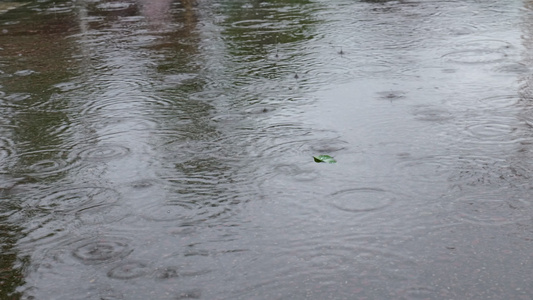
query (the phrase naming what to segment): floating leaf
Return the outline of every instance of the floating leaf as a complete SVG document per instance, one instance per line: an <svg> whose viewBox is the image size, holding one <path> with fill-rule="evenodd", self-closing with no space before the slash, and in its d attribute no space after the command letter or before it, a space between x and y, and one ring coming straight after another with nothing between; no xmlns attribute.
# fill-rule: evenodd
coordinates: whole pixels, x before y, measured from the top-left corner
<svg viewBox="0 0 533 300"><path fill-rule="evenodd" d="M318 163L323 163L321 162L330 163L336 163L336 160L332 157L328 155L320 155L318 156L313 156L315 162Z"/></svg>

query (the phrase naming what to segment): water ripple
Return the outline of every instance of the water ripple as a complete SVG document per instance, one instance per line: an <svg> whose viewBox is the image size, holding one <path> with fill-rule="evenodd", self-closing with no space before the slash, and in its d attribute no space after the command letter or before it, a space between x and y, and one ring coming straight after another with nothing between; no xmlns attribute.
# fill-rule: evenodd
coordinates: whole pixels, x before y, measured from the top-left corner
<svg viewBox="0 0 533 300"><path fill-rule="evenodd" d="M479 225L486 225L499 226L509 224L514 224L529 220L531 215L531 204L525 199L519 196L515 196L509 195L507 190L496 191L498 192L485 193L467 194L456 199L450 203L450 211L453 212L453 217L459 221Z"/></svg>
<svg viewBox="0 0 533 300"><path fill-rule="evenodd" d="M406 300L427 299L431 299L435 297L435 295L439 294L439 291L433 287L429 286L410 286L410 287L403 289L399 292L398 293L399 298L398 299Z"/></svg>
<svg viewBox="0 0 533 300"><path fill-rule="evenodd" d="M92 238L89 240L83 240L78 247L76 246L72 253L73 256L85 264L100 264L107 263L121 259L122 259L129 255L134 250L130 248L128 240L123 238L117 238L109 236L100 236L97 238Z"/></svg>
<svg viewBox="0 0 533 300"><path fill-rule="evenodd" d="M26 152L19 155L19 163L23 163L26 165L18 168L20 173L34 177L45 177L63 174L72 168L75 164L75 162L67 158L65 154L61 151L53 150L39 150L41 151Z"/></svg>
<svg viewBox="0 0 533 300"><path fill-rule="evenodd" d="M26 223L26 227L22 232L25 236L19 241L19 245L22 252L33 250L38 247L42 247L46 249L57 243L72 238L72 231L76 229L78 225L74 216L45 215L37 209L26 209L20 217L27 217L31 215L31 221Z"/></svg>
<svg viewBox="0 0 533 300"><path fill-rule="evenodd" d="M395 171L402 176L409 178L411 182L422 182L428 184L435 184L441 182L446 179L446 176L455 165L457 161L457 157L453 155L440 155L438 154L422 156L424 155L414 156L409 153L399 153L397 156L397 162L394 167Z"/></svg>
<svg viewBox="0 0 533 300"><path fill-rule="evenodd" d="M108 271L107 274L108 277L116 279L121 279L123 280L136 278L144 276L150 273L150 269L147 263L137 261L126 261Z"/></svg>
<svg viewBox="0 0 533 300"><path fill-rule="evenodd" d="M329 200L328 204L333 207L346 212L356 213L365 212L370 212L383 209L392 205L396 200L396 196L388 191L379 188L365 187L353 188L341 190L331 194L331 200Z"/></svg>
<svg viewBox="0 0 533 300"><path fill-rule="evenodd" d="M471 137L470 141L478 142L484 144L491 144L514 143L523 138L518 131L518 123L515 116L510 118L506 116L502 117L492 116L491 120L470 120L464 121L466 133Z"/></svg>
<svg viewBox="0 0 533 300"><path fill-rule="evenodd" d="M150 118L153 116L132 116L130 117L110 117L105 119L94 125L94 129L98 130L102 139L106 138L110 138L114 136L121 136L121 135L133 132L143 132L148 135L154 134L158 133L157 127L159 126L158 122ZM126 148L118 151L126 151Z"/></svg>
<svg viewBox="0 0 533 300"><path fill-rule="evenodd" d="M29 166L30 173L27 175L37 176L37 174L41 176L47 176L52 174L64 172L68 164L65 160L61 160L46 159Z"/></svg>
<svg viewBox="0 0 533 300"><path fill-rule="evenodd" d="M28 93L12 93L5 96L4 95L3 100L7 101L8 103L12 105L17 105L21 103L18 103L29 99L32 97L32 94Z"/></svg>
<svg viewBox="0 0 533 300"><path fill-rule="evenodd" d="M183 202L174 201L169 203L152 203L143 207L140 214L142 217L148 220L158 222L171 222L180 221L186 223L193 222L197 216L197 212L195 208L194 204Z"/></svg>
<svg viewBox="0 0 533 300"><path fill-rule="evenodd" d="M83 83L72 81L68 81L70 82L63 82L53 85L53 87L62 93L71 92L71 91L78 90L84 87L86 85Z"/></svg>
<svg viewBox="0 0 533 300"><path fill-rule="evenodd" d="M134 3L117 1L118 2L107 2L96 5L96 8L103 11L116 11L129 9L129 8L135 4L132 4Z"/></svg>
<svg viewBox="0 0 533 300"><path fill-rule="evenodd" d="M131 88L117 87L117 90L105 93L105 95L100 95L98 101L87 101L81 110L80 115L89 116L105 112L121 112L131 110L136 110L143 111L146 103L154 103L154 98L146 96L133 95L129 95L125 92Z"/></svg>
<svg viewBox="0 0 533 300"><path fill-rule="evenodd" d="M452 62L458 63L469 64L484 64L500 62L506 58L506 54L502 52L494 50L478 49L474 49L470 50L459 50L445 54L442 57Z"/></svg>
<svg viewBox="0 0 533 300"><path fill-rule="evenodd" d="M252 158L281 156L290 154L307 155L315 155L319 152L334 153L348 148L348 144L336 136L332 136L331 132L318 130L313 131L294 124L278 124L265 126L257 130L247 130L240 128L242 123L237 123L242 119L240 114L232 118L217 118L217 120L227 119L231 126L237 127L229 133L220 133L211 137L199 138L201 137L191 138L184 135L193 135L185 132L183 137L165 144L163 148L173 160L183 160L211 158L229 161Z"/></svg>
<svg viewBox="0 0 533 300"><path fill-rule="evenodd" d="M527 162L521 161L515 162L491 157L481 156L464 156L457 158L456 165L456 170L449 176L448 181L453 185L461 187L464 186L472 186L512 187L523 186L527 186L530 181L531 166Z"/></svg>
<svg viewBox="0 0 533 300"><path fill-rule="evenodd" d="M416 120L422 121L433 122L442 122L452 120L454 117L452 113L445 109L437 107L425 106L419 106L414 109L413 114Z"/></svg>
<svg viewBox="0 0 533 300"><path fill-rule="evenodd" d="M160 175L161 188L159 191L165 193L164 201L146 201L136 210L143 219L159 222L178 222L184 224L209 221L213 222L228 218L238 212L240 203L247 200L242 194L234 192L244 180L235 175L233 168L215 159L203 159L192 159L176 165L176 169L170 169ZM148 197L152 197L151 189L145 193Z"/></svg>
<svg viewBox="0 0 533 300"><path fill-rule="evenodd" d="M170 267L158 268L157 268L154 275L156 279L163 280L167 280L169 279L181 277L180 274L180 269L179 267L169 266Z"/></svg>
<svg viewBox="0 0 533 300"><path fill-rule="evenodd" d="M186 299L201 299L201 297L202 293L200 289L190 289L192 290L182 291L184 292L179 292L175 299L177 300Z"/></svg>
<svg viewBox="0 0 533 300"><path fill-rule="evenodd" d="M305 168L300 167L296 164L280 163L273 166L273 172L271 176L276 177L280 176L284 178L281 180L291 180L303 182L309 182L315 180L319 178L319 173L315 169Z"/></svg>
<svg viewBox="0 0 533 300"><path fill-rule="evenodd" d="M78 154L75 156L77 156L84 160L98 162L107 161L123 157L129 154L131 150L127 147L119 144L107 143L109 144L91 145L73 152Z"/></svg>
<svg viewBox="0 0 533 300"><path fill-rule="evenodd" d="M521 99L518 95L496 95L498 96L493 96L482 98L477 101L480 106L476 106L481 109L492 110L496 111L499 110L514 107L518 105Z"/></svg>
<svg viewBox="0 0 533 300"><path fill-rule="evenodd" d="M73 188L50 190L52 191L41 191L40 194L44 194L46 195L34 199L35 203L34 204L37 208L63 213L76 212L84 210L113 204L120 200L120 194L113 189L101 187L73 187Z"/></svg>
<svg viewBox="0 0 533 300"><path fill-rule="evenodd" d="M338 137L319 137L321 136L302 138L294 138L295 135L290 137L279 134L279 136L274 136L266 141L259 151L259 157L272 157L290 154L303 154L312 156L317 154L326 153L333 155L337 152L349 149L348 143L342 140ZM305 137L311 134L301 134ZM318 132L314 132L315 135Z"/></svg>
<svg viewBox="0 0 533 300"><path fill-rule="evenodd" d="M455 46L456 50L443 55L442 58L455 63L468 64L486 64L500 62L507 58L507 52L512 48L512 44L503 40L479 39L481 40L477 40L464 42Z"/></svg>
<svg viewBox="0 0 533 300"><path fill-rule="evenodd" d="M521 63L510 63L508 64L502 65L495 68L494 70L501 73L505 74L518 75L526 74L530 73L531 70L529 66L525 64Z"/></svg>
<svg viewBox="0 0 533 300"><path fill-rule="evenodd" d="M396 292L407 282L415 280L417 265L414 259L406 255L399 254L382 247L331 244L325 245L316 240L311 240L297 248L293 244L287 252L283 251L268 259L268 265L277 270L274 275L277 280L270 278L255 281L253 285L245 285L232 293L240 299L254 298L254 295L261 295L265 298L290 298L294 293L294 285L299 286L306 291L307 298L326 299L332 295L336 299L361 299L372 298L372 295L388 295L393 298ZM246 273L262 279L261 274L249 274L254 270L247 270ZM286 281L292 283L287 286Z"/></svg>
<svg viewBox="0 0 533 300"><path fill-rule="evenodd" d="M7 167L6 164L10 164L10 162L16 155L14 144L12 140L4 136L0 136L0 167L3 168Z"/></svg>

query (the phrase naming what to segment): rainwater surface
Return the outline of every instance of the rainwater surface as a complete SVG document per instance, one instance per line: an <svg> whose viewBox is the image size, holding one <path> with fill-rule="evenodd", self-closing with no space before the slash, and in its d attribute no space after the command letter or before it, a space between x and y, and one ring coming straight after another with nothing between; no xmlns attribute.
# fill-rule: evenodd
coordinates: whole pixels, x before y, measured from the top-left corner
<svg viewBox="0 0 533 300"><path fill-rule="evenodd" d="M210 299L531 299L533 292L533 0L397 0L136 0L42 0L0 3L0 299ZM332 155L338 163L315 163L315 155Z"/></svg>

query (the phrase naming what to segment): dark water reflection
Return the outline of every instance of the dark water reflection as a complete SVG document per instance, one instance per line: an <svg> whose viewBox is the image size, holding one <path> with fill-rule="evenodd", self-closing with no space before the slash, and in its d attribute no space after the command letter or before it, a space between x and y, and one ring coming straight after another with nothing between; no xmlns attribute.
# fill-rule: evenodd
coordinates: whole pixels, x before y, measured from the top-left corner
<svg viewBox="0 0 533 300"><path fill-rule="evenodd" d="M529 299L532 293L530 244L533 239L530 154L532 141L531 34L533 13L531 1L471 1L187 1L38 1L0 6L0 259L0 299ZM339 160L335 165L313 163L312 155L329 154Z"/></svg>

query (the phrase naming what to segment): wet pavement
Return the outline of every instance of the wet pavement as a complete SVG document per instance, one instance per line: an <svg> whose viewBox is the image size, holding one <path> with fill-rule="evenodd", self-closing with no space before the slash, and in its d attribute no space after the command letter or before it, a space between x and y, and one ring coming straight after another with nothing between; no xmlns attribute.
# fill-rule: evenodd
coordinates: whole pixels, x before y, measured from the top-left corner
<svg viewBox="0 0 533 300"><path fill-rule="evenodd" d="M0 299L530 299L533 293L532 272L533 105L532 71L533 1L401 1L305 1L139 0L135 1L77 0L73 1L0 2ZM337 164L314 163L313 155L333 155Z"/></svg>

